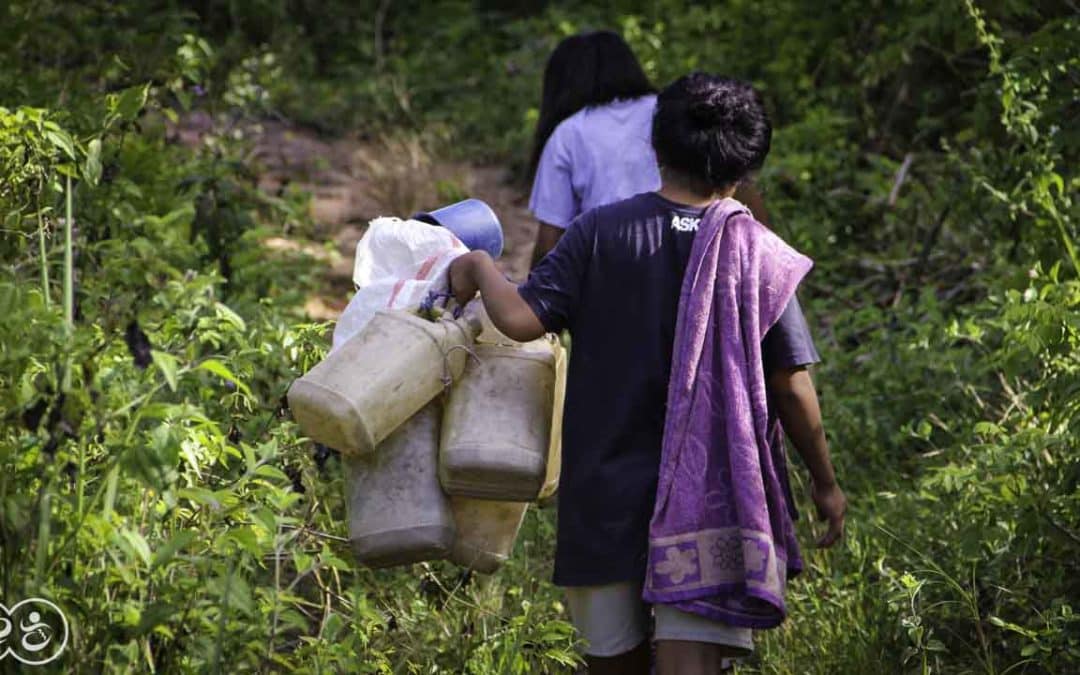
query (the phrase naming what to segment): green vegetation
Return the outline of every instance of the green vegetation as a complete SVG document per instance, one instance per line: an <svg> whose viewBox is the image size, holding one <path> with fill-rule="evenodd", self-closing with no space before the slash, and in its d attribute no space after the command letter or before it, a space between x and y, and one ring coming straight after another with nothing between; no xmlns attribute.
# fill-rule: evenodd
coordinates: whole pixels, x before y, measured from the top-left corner
<svg viewBox="0 0 1080 675"><path fill-rule="evenodd" d="M588 27L615 27L629 39L658 83L692 68L720 71L755 81L771 105L778 132L760 183L779 232L818 262L802 293L825 362L816 374L840 476L852 501L846 544L830 553L808 552L809 569L790 591L791 620L759 639L759 653L741 673L1071 673L1080 670L1080 270L1077 188L1080 19L1072 2L830 2L730 0L717 6L668 0L565 3L443 0L390 2L11 0L0 12L7 39L0 46L0 411L0 602L44 596L64 607L74 634L57 672L566 672L574 659L574 636L549 578L554 514L533 508L511 563L492 578L471 577L445 563L379 573L354 567L345 544L340 466L301 437L281 403L290 381L322 357L326 326L305 321L302 305L321 263L259 245L268 234L315 237L304 194L259 192L250 148L259 121L281 116L328 134L411 134L435 141L441 154L523 168L544 59L559 38ZM196 147L175 143L169 125L195 108L215 116L215 131Z"/></svg>

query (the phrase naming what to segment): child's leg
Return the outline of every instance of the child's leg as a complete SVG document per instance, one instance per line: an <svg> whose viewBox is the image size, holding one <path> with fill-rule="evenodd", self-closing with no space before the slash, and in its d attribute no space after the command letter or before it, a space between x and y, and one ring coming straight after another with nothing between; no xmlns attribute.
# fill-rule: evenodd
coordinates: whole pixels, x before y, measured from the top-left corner
<svg viewBox="0 0 1080 675"><path fill-rule="evenodd" d="M648 675L650 671L650 647L648 637L648 608L641 599L640 584L627 582L599 586L566 588L568 605L573 623L586 643L585 652L589 675Z"/></svg>
<svg viewBox="0 0 1080 675"><path fill-rule="evenodd" d="M613 657L599 657L586 655L587 675L651 675L651 655L650 644L649 640L643 640L640 644L629 652Z"/></svg>
<svg viewBox="0 0 1080 675"><path fill-rule="evenodd" d="M746 656L753 651L752 632L749 628L737 627L714 621L664 605L654 605L655 626L655 637L657 648L657 675L711 675L722 672L732 657Z"/></svg>

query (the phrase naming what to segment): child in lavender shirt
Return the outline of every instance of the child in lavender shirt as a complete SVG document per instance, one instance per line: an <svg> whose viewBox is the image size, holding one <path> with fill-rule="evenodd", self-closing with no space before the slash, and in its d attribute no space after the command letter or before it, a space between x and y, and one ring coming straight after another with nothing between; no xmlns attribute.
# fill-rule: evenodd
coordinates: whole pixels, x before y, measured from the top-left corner
<svg viewBox="0 0 1080 675"><path fill-rule="evenodd" d="M544 148L534 181L529 208L540 222L564 230L580 213L644 192L659 189L660 179L655 156L650 140L650 129L656 102L654 94L633 99L619 100L603 105L583 109L562 122L548 140Z"/></svg>
<svg viewBox="0 0 1080 675"><path fill-rule="evenodd" d="M650 136L656 105L655 90L629 46L617 33L598 31L565 38L554 50L545 68L542 97L531 162L534 179L529 208L540 223L533 258L534 265L554 247L572 220L591 209L661 188L661 179ZM761 223L769 224L762 198L750 184L740 185L734 197L746 204Z"/></svg>
<svg viewBox="0 0 1080 675"><path fill-rule="evenodd" d="M656 92L629 46L615 32L599 31L568 37L555 48L545 68L542 98L531 163L535 178L529 208L541 223L534 252L534 264L553 248L570 222L586 210L660 187L660 178L650 139Z"/></svg>

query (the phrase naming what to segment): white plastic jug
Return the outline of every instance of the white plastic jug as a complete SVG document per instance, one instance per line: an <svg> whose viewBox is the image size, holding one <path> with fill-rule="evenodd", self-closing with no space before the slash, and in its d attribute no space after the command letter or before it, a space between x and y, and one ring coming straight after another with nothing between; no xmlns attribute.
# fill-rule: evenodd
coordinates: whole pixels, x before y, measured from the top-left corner
<svg viewBox="0 0 1080 675"><path fill-rule="evenodd" d="M495 572L509 557L528 506L528 502L508 502L460 497L451 497L451 505L457 533L450 555L450 561L481 573L489 574Z"/></svg>
<svg viewBox="0 0 1080 675"><path fill-rule="evenodd" d="M440 449L440 481L450 495L509 501L531 501L536 499L545 483L555 386L555 359L550 342L546 338L518 347L478 344L474 348L476 358L470 358L464 374L449 395L443 421Z"/></svg>
<svg viewBox="0 0 1080 675"><path fill-rule="evenodd" d="M448 498L440 487L436 468L441 405L437 399L411 418L378 447L375 453L364 456L342 456L345 475L350 539L355 556L363 564L375 568L446 558L455 540L454 518Z"/></svg>
<svg viewBox="0 0 1080 675"><path fill-rule="evenodd" d="M366 454L443 390L448 382L459 377L465 366L468 350L481 326L476 318L430 321L403 310L379 311L361 331L292 385L288 393L290 410L306 435L316 441L347 454Z"/></svg>

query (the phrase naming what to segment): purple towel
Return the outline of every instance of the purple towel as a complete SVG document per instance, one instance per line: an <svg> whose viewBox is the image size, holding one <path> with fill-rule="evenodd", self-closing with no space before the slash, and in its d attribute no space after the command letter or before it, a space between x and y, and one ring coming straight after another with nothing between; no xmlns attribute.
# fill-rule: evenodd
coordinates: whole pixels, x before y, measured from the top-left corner
<svg viewBox="0 0 1080 675"><path fill-rule="evenodd" d="M741 203L729 197L710 206L699 225L681 291L656 504L650 527L648 569L643 598L650 602L673 604L680 609L737 626L766 629L782 623L786 613L784 598L786 579L802 569L787 495L784 456L778 425L770 428L760 340L776 321L813 263L755 220Z"/></svg>

